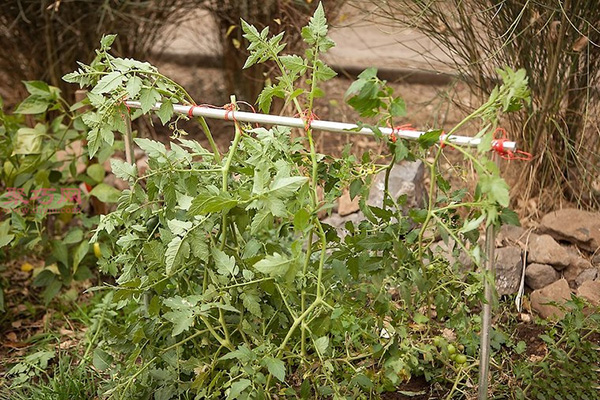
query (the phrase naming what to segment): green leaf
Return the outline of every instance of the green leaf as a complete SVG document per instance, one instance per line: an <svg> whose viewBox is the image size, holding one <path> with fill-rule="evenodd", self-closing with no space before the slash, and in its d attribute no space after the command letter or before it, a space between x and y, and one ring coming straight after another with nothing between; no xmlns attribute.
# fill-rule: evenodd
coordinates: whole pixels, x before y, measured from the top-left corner
<svg viewBox="0 0 600 400"><path fill-rule="evenodd" d="M164 318L173 323L174 327L173 326L172 336L174 337L189 329L194 323L195 318L195 314L191 308L182 308L171 311L164 314Z"/></svg>
<svg viewBox="0 0 600 400"><path fill-rule="evenodd" d="M252 314L259 318L262 318L262 311L260 305L260 298L256 295L251 293L245 292L240 295L241 300L242 299L244 307Z"/></svg>
<svg viewBox="0 0 600 400"><path fill-rule="evenodd" d="M88 241L82 241L75 249L73 252L73 264L72 268L73 270L73 274L75 274L76 273L80 263L87 254L89 249L89 245Z"/></svg>
<svg viewBox="0 0 600 400"><path fill-rule="evenodd" d="M226 212L235 207L238 203L237 199L232 199L228 193L224 192L217 195L203 194L198 195L193 201L188 212L189 215L203 215L222 211Z"/></svg>
<svg viewBox="0 0 600 400"><path fill-rule="evenodd" d="M480 176L480 188L481 192L488 195L489 199L504 207L508 207L510 202L509 189L508 185L501 177L493 175L485 175Z"/></svg>
<svg viewBox="0 0 600 400"><path fill-rule="evenodd" d="M317 351L319 355L324 355L327 350L329 346L329 338L326 336L324 336L319 338L314 341L315 348Z"/></svg>
<svg viewBox="0 0 600 400"><path fill-rule="evenodd" d="M14 239L15 235L13 234L9 234L10 228L10 219L6 219L6 220L0 223L0 248L1 248L7 245Z"/></svg>
<svg viewBox="0 0 600 400"><path fill-rule="evenodd" d="M42 81L23 81L24 84L28 92L32 95L37 95L43 97L49 97L51 92L48 84Z"/></svg>
<svg viewBox="0 0 600 400"><path fill-rule="evenodd" d="M481 216L475 219L467 220L466 219L462 227L459 232L462 233L470 232L471 231L478 228L485 219L487 215L483 214Z"/></svg>
<svg viewBox="0 0 600 400"><path fill-rule="evenodd" d="M91 158L95 156L95 155L98 151L102 142L102 138L100 134L99 135L99 130L98 128L94 128L89 131L87 136L88 146L89 157Z"/></svg>
<svg viewBox="0 0 600 400"><path fill-rule="evenodd" d="M129 99L134 99L139 94L143 84L142 79L136 75L130 78L127 83L125 89L127 93Z"/></svg>
<svg viewBox="0 0 600 400"><path fill-rule="evenodd" d="M232 384L229 393L227 397L227 400L240 398L239 397L245 389L251 385L251 381L247 379L240 379Z"/></svg>
<svg viewBox="0 0 600 400"><path fill-rule="evenodd" d="M520 221L518 214L514 211L510 209L505 207L506 208L503 208L500 215L500 219L503 225L504 224L517 226L521 226Z"/></svg>
<svg viewBox="0 0 600 400"><path fill-rule="evenodd" d="M375 78L377 75L378 70L374 67L370 67L366 69L358 75L358 78L364 80L369 80Z"/></svg>
<svg viewBox="0 0 600 400"><path fill-rule="evenodd" d="M303 231L309 227L310 223L311 213L304 208L302 208L298 210L294 216L294 221L293 219L294 226L297 231Z"/></svg>
<svg viewBox="0 0 600 400"><path fill-rule="evenodd" d="M128 162L117 159L110 159L111 168L114 175L118 178L127 181L134 181L137 177L137 169L136 165L127 163Z"/></svg>
<svg viewBox="0 0 600 400"><path fill-rule="evenodd" d="M218 360L226 360L235 359L239 360L242 364L246 364L256 359L256 354L251 350L244 344L237 347L237 349L226 354Z"/></svg>
<svg viewBox="0 0 600 400"><path fill-rule="evenodd" d="M42 142L44 133L41 129L37 129L27 128L23 127L23 128L18 129L17 133L16 142L14 145L12 155L18 155L16 154L22 155L41 154L42 150Z"/></svg>
<svg viewBox="0 0 600 400"><path fill-rule="evenodd" d="M161 156L166 158L167 152L165 145L163 143L149 139L143 138L135 138L134 141L141 149L147 153L150 158L160 158Z"/></svg>
<svg viewBox="0 0 600 400"><path fill-rule="evenodd" d="M124 77L122 73L117 71L113 71L102 77L91 91L92 93L97 94L102 94L110 92L114 90L122 84Z"/></svg>
<svg viewBox="0 0 600 400"><path fill-rule="evenodd" d="M314 74L314 78L318 81L326 81L331 79L337 75L337 73L331 68L325 64L320 60L319 59L316 63L316 69Z"/></svg>
<svg viewBox="0 0 600 400"><path fill-rule="evenodd" d="M142 113L146 114L149 110L153 108L160 99L161 97L160 93L156 89L152 88L142 88L140 92L140 100Z"/></svg>
<svg viewBox="0 0 600 400"><path fill-rule="evenodd" d="M361 179L356 179L350 184L349 193L351 200L353 200L360 192L362 188L364 183Z"/></svg>
<svg viewBox="0 0 600 400"><path fill-rule="evenodd" d="M279 359L271 357L267 357L263 359L263 363L267 368L270 374L277 378L279 381L284 382L285 380L286 369L283 361Z"/></svg>
<svg viewBox="0 0 600 400"><path fill-rule="evenodd" d="M432 130L422 133L417 140L420 146L424 149L428 149L439 142L440 138L441 135L443 131L441 130Z"/></svg>
<svg viewBox="0 0 600 400"><path fill-rule="evenodd" d="M307 68L305 60L301 57L297 55L286 55L280 57L280 60L286 69L288 69L291 73L296 74L300 74L300 75L304 74Z"/></svg>
<svg viewBox="0 0 600 400"><path fill-rule="evenodd" d="M99 164L93 164L89 166L88 166L86 170L86 174L92 178L95 182L95 183L99 183L103 181L105 176L105 171L103 165Z"/></svg>
<svg viewBox="0 0 600 400"><path fill-rule="evenodd" d="M275 196L281 198L286 198L294 195L301 186L308 181L308 178L295 176L296 177L288 177L280 178L276 177L272 184L270 188L270 193Z"/></svg>
<svg viewBox="0 0 600 400"><path fill-rule="evenodd" d="M285 275L288 271L292 263L292 260L278 253L274 253L273 255L268 255L263 259L254 264L254 268L260 272L266 275L275 276L281 276Z"/></svg>
<svg viewBox="0 0 600 400"><path fill-rule="evenodd" d="M51 104L50 100L44 97L37 95L32 95L28 97L23 101L19 104L14 113L19 114L37 114L44 113L49 108Z"/></svg>
<svg viewBox="0 0 600 400"><path fill-rule="evenodd" d="M100 42L102 49L107 50L108 50L115 40L117 36L116 34L108 34L110 35L105 35L102 37Z"/></svg>
<svg viewBox="0 0 600 400"><path fill-rule="evenodd" d="M109 368L113 360L113 357L100 348L96 348L93 353L93 363L94 367L100 371L103 371Z"/></svg>
<svg viewBox="0 0 600 400"><path fill-rule="evenodd" d="M174 112L174 109L172 104L170 101L166 100L161 105L159 109L156 113L161 121L162 124L165 125L169 122Z"/></svg>
<svg viewBox="0 0 600 400"><path fill-rule="evenodd" d="M393 117L401 117L405 115L406 115L406 107L405 103L403 99L399 97L395 97L391 102L389 108L390 115Z"/></svg>
<svg viewBox="0 0 600 400"><path fill-rule="evenodd" d="M121 191L107 184L103 183L99 183L90 191L90 195L96 197L101 201L105 203L116 203L121 195Z"/></svg>
<svg viewBox="0 0 600 400"><path fill-rule="evenodd" d="M328 32L327 20L326 19L325 14L322 3L319 4L309 22L308 27L312 35L316 37L325 37Z"/></svg>
<svg viewBox="0 0 600 400"><path fill-rule="evenodd" d="M218 273L225 276L229 275L233 276L238 275L239 269L236 265L235 259L233 256L229 256L225 253L217 248L213 248L212 253Z"/></svg>
<svg viewBox="0 0 600 400"><path fill-rule="evenodd" d="M188 257L190 248L188 243L178 236L175 236L169 243L166 250L165 255L165 271L167 275L171 274L175 266L180 264L184 259Z"/></svg>

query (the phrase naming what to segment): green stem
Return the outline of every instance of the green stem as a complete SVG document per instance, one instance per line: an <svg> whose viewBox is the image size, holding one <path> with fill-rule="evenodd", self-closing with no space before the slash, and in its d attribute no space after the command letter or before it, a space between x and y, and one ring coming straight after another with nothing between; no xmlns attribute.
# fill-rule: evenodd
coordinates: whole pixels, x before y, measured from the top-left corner
<svg viewBox="0 0 600 400"><path fill-rule="evenodd" d="M204 117L198 117L197 119L199 122L201 126L210 145L214 155L214 159L215 163L219 164L221 161L221 155L215 142L212 135L209 127Z"/></svg>

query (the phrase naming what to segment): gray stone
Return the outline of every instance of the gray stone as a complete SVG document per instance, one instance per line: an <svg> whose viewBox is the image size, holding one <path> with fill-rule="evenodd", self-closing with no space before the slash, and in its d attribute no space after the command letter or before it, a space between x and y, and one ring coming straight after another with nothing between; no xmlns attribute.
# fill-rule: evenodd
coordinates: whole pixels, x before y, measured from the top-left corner
<svg viewBox="0 0 600 400"><path fill-rule="evenodd" d="M524 244L527 238L528 232L523 228L518 226L510 225L502 225L496 237L496 242L498 246L508 246L518 244L520 241Z"/></svg>
<svg viewBox="0 0 600 400"><path fill-rule="evenodd" d="M575 244L582 249L592 252L596 252L600 247L600 213L589 212L575 209L563 209L548 214L543 217L539 227L540 231L551 235L558 240L564 240Z"/></svg>
<svg viewBox="0 0 600 400"><path fill-rule="evenodd" d="M521 249L514 247L503 247L495 250L496 285L497 289L499 295L503 295L515 293L519 290L522 273L522 268Z"/></svg>
<svg viewBox="0 0 600 400"><path fill-rule="evenodd" d="M563 305L571 299L571 291L568 283L565 279L561 279L541 289L535 290L531 293L531 307L543 318L547 319L552 318L562 319L566 313L557 307L547 303L554 302Z"/></svg>
<svg viewBox="0 0 600 400"><path fill-rule="evenodd" d="M563 269L569 265L570 257L566 249L561 246L549 235L539 235L541 236L536 236L530 240L528 252L528 262L531 263L548 264L560 270Z"/></svg>
<svg viewBox="0 0 600 400"><path fill-rule="evenodd" d="M534 263L527 266L525 273L525 281L528 286L533 289L540 289L551 284L559 279L560 277L559 273L551 266L547 264L542 264Z"/></svg>
<svg viewBox="0 0 600 400"><path fill-rule="evenodd" d="M424 166L421 160L412 162L404 161L396 164L391 170L389 180L389 192L395 202L399 196L406 194L407 198L406 206L409 208L420 207L424 205L426 194L426 190L424 184ZM385 185L385 171L381 171L374 179L371 186L367 203L372 206L382 207Z"/></svg>
<svg viewBox="0 0 600 400"><path fill-rule="evenodd" d="M570 256L570 261L568 267L562 271L564 277L569 283L572 287L576 287L579 285L577 281L582 282L585 275L580 279L580 275L584 274L588 270L595 270L592 264L586 259L577 254L572 253ZM590 274L589 272L586 274Z"/></svg>
<svg viewBox="0 0 600 400"><path fill-rule="evenodd" d="M596 281L586 281L578 288L577 292L577 296L585 299L589 301L592 305L596 306L600 306L600 282Z"/></svg>
<svg viewBox="0 0 600 400"><path fill-rule="evenodd" d="M599 275L599 270L596 268L591 268L583 271L576 277L575 282L576 286L579 287L585 283L586 282L590 281L594 281Z"/></svg>
<svg viewBox="0 0 600 400"><path fill-rule="evenodd" d="M434 256L440 256L449 262L450 266L454 266L458 263L460 265L460 269L464 271L469 270L473 267L474 263L472 259L466 251L456 246L456 242L450 237L447 244L442 240L432 244L430 248ZM426 259L425 261L427 265L430 261ZM458 258L456 258L456 253L458 253Z"/></svg>

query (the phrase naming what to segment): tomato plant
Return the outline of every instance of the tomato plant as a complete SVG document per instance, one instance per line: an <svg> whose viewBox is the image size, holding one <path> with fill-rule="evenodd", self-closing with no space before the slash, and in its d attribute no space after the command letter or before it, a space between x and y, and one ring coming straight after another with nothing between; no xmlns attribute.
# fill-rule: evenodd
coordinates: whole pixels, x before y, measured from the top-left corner
<svg viewBox="0 0 600 400"><path fill-rule="evenodd" d="M293 138L288 127L256 128L233 121L234 137L228 150L221 155L204 120L199 119L212 149L178 135L178 121L187 116L173 114L173 104L195 104L185 90L147 63L111 56L110 46L115 36L106 36L92 64L64 77L90 89L87 102L94 108L85 114L91 156L113 143L115 132L126 132L124 98L142 103L132 118L151 113L174 130L174 140L167 144L137 137L134 142L149 155L149 169L141 176L135 166L116 159L111 161L115 175L129 182L114 212L101 218L92 241L102 240L101 269L117 278L104 304L106 312L122 318L103 318L91 329L94 366L108 374L103 393L110 398L173 398L192 395L198 398L264 398L273 396L355 398L390 390L415 374L451 382L434 357L435 349L426 339L434 319L466 334L476 329L478 322L469 317L470 309L481 300L482 275L474 271L458 273L458 267L430 248L436 234L454 243L453 252L466 251L477 265L481 260L476 231L481 223L497 224L508 215L508 188L485 153L491 148L492 129L505 106L526 99L523 74L509 70L501 71L504 81L486 104L467 118L484 120L483 143L477 154L458 150L477 167L481 182L476 192L465 199L465 190L453 190L437 171L439 131L431 131L415 143L387 140L374 124L373 132L388 144L392 159L366 156L359 160L348 153L337 159L317 153L310 123L301 137ZM321 83L336 75L322 60L321 55L333 46L321 5L301 34L307 46L304 56L284 53L283 34L270 37L267 27L261 31L242 20L250 54L245 67L268 61L274 64L279 74L259 95L258 106L267 113L274 97L280 97L300 115L311 116ZM396 161L426 157L431 151L436 155L428 165L433 177L427 207L404 212L405 197L395 198L387 193L383 207L369 206L365 200L372 175L390 169ZM348 92L349 102L365 115L380 116L379 123L394 125L394 119L405 112L403 101L371 70L366 70ZM317 217L321 211L330 209L345 187L361 197L360 205L366 219L358 224L347 224L344 238ZM461 227L456 222L459 209L468 217Z"/></svg>

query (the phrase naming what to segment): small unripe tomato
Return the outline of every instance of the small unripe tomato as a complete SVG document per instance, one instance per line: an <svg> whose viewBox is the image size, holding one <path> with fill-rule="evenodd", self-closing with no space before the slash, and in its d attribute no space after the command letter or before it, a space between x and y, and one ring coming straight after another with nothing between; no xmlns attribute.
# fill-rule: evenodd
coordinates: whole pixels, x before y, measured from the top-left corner
<svg viewBox="0 0 600 400"><path fill-rule="evenodd" d="M455 360L454 360L457 364L461 364L461 365L466 363L467 359L466 355L462 354L457 354Z"/></svg>
<svg viewBox="0 0 600 400"><path fill-rule="evenodd" d="M454 345L453 344L450 344L447 346L447 350L450 355L452 355L456 353L456 349Z"/></svg>
<svg viewBox="0 0 600 400"><path fill-rule="evenodd" d="M97 258L101 258L102 257L102 253L100 245L98 242L95 242L93 245L93 247L94 253Z"/></svg>

